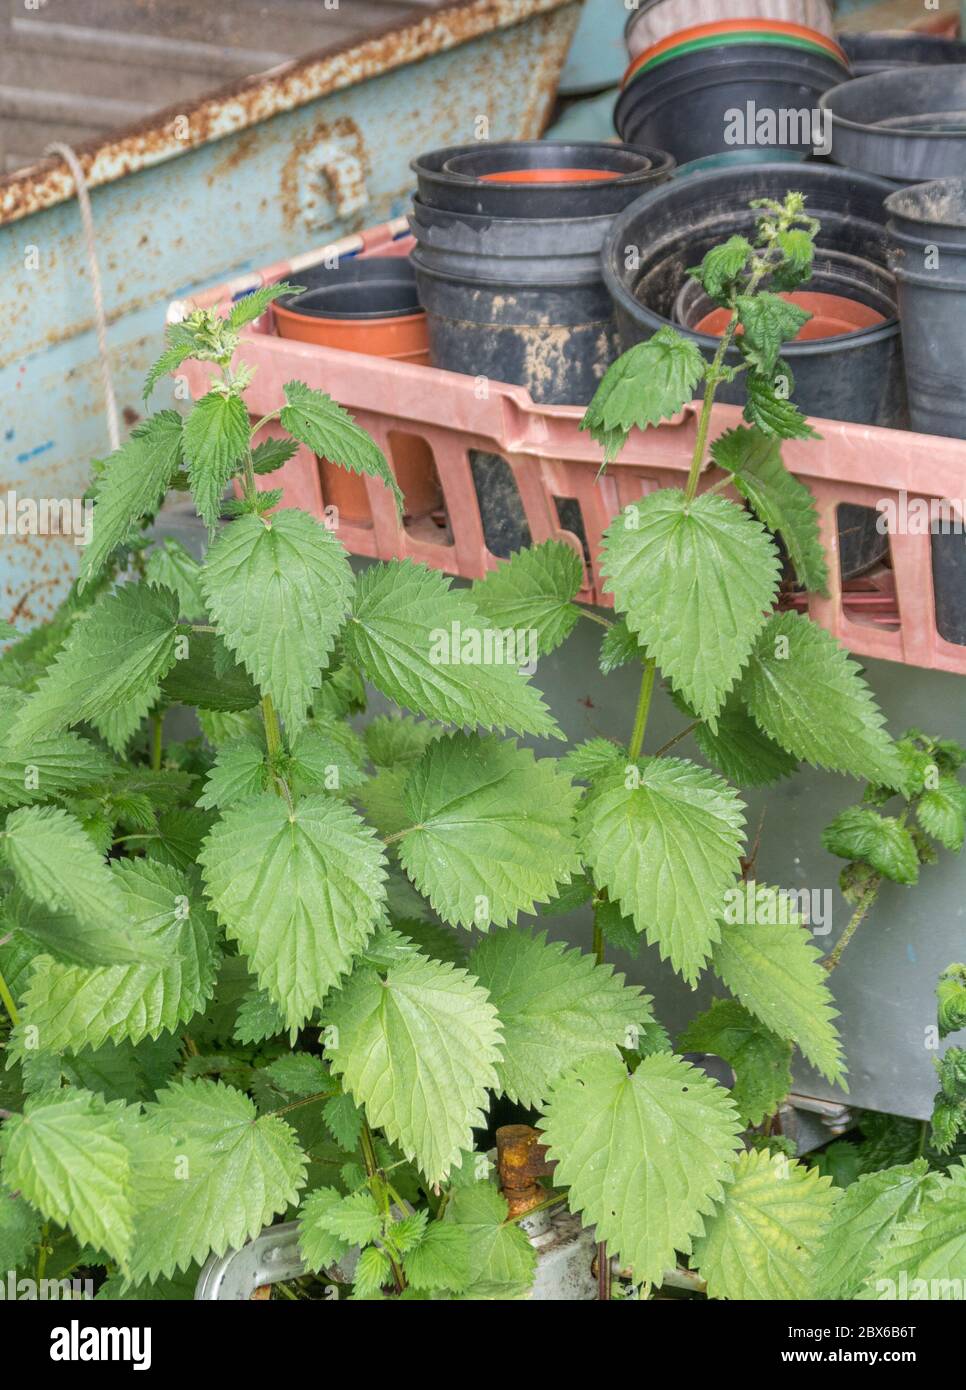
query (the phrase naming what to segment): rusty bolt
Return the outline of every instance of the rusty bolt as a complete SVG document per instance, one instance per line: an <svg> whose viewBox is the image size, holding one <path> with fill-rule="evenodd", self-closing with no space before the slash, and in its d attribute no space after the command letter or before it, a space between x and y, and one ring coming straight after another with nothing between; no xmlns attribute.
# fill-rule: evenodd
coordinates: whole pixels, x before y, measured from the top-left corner
<svg viewBox="0 0 966 1390"><path fill-rule="evenodd" d="M507 1125L499 1128L496 1133L498 1169L501 1190L508 1203L510 1218L518 1217L541 1203L547 1194L540 1185L538 1179L549 1174L555 1166L546 1159L546 1146L541 1142L539 1131L527 1125Z"/></svg>

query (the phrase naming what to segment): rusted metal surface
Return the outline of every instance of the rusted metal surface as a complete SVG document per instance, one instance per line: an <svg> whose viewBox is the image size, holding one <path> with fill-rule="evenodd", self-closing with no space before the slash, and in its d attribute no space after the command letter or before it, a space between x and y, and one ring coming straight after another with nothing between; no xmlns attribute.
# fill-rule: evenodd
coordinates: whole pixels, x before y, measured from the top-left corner
<svg viewBox="0 0 966 1390"><path fill-rule="evenodd" d="M119 415L128 429L146 412L140 394L145 372L160 350L166 303L406 212L414 183L409 162L421 149L478 138L481 117L492 140L537 137L544 127L580 9L579 0L460 0L402 27L233 88L238 98L210 98L186 142L167 143L163 127L128 132L120 142L102 141L85 150L108 329L109 352ZM0 391L6 408L0 439L0 495L79 499L89 482L91 460L105 456L108 447L85 240L66 167L50 162L0 183L28 201L0 223L0 275L6 331L0 344ZM26 625L50 615L76 573L81 551L69 537L8 535L0 551L0 617L17 614ZM166 381L153 396L150 409L181 405Z"/></svg>
<svg viewBox="0 0 966 1390"><path fill-rule="evenodd" d="M552 1168L546 1157L546 1147L541 1141L539 1131L527 1125L510 1125L499 1128L496 1133L497 1159L500 1187L508 1204L510 1217L515 1218L531 1210L546 1199L547 1193L538 1180L551 1172Z"/></svg>
<svg viewBox="0 0 966 1390"><path fill-rule="evenodd" d="M534 15L552 12L567 4L566 0L452 0L448 3L401 26L391 25L360 42L346 41L320 53L296 59L271 72L229 84L197 102L169 107L113 136L80 144L77 151L88 185L95 188L184 154L189 150L242 131L338 91L427 58ZM0 224L15 220L74 196L74 181L62 161L49 159L0 179Z"/></svg>

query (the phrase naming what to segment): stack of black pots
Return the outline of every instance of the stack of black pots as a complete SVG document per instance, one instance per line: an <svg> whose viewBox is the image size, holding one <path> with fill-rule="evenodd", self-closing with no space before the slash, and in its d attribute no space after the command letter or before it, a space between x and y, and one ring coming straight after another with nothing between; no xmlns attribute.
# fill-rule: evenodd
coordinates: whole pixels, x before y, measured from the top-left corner
<svg viewBox="0 0 966 1390"><path fill-rule="evenodd" d="M614 310L602 273L601 250L615 217L646 191L670 178L675 160L661 152L601 142L541 142L481 143L426 153L413 163L419 185L410 221L418 245L412 254L420 300L427 312L431 365L481 378L524 386L540 404L588 404L618 349ZM529 530L508 465L491 455L478 454L471 458L486 542L492 553L503 557L529 542ZM581 535L579 515L563 518L564 525Z"/></svg>

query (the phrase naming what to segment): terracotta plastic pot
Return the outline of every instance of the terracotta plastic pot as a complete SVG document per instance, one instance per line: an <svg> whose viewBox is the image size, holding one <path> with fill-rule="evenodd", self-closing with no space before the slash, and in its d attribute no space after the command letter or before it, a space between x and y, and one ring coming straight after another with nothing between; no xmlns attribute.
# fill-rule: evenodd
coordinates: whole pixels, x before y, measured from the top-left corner
<svg viewBox="0 0 966 1390"><path fill-rule="evenodd" d="M424 365L429 362L429 340L426 313L420 308L413 269L408 260L372 257L311 275L314 285L301 294L277 301L274 308L278 336L318 345ZM393 442L392 457L396 477L404 496L406 517L415 518L427 515L442 504L433 454L424 440L402 436ZM338 508L342 518L352 523L371 524L371 514L364 478L324 459L319 459L320 475L325 502Z"/></svg>
<svg viewBox="0 0 966 1390"><path fill-rule="evenodd" d="M631 57L635 57L651 45L680 31L702 23L724 20L764 19L798 24L818 31L830 38L834 36L834 22L830 0L638 0L627 21L625 28L625 41Z"/></svg>
<svg viewBox="0 0 966 1390"><path fill-rule="evenodd" d="M779 297L810 313L812 317L801 328L794 341L799 342L815 341L840 336L876 326L885 322L885 315L868 305L841 295L812 291L783 292ZM695 332L721 337L731 320L731 312L726 308L715 307L687 326L692 327Z"/></svg>
<svg viewBox="0 0 966 1390"><path fill-rule="evenodd" d="M640 70L653 66L657 61L693 51L697 48L732 42L754 43L761 42L795 46L828 54L834 58L848 71L848 58L838 43L817 31L800 25L761 20L738 19L698 25L678 32L644 49L630 65L625 75L623 85L627 85Z"/></svg>
<svg viewBox="0 0 966 1390"><path fill-rule="evenodd" d="M549 167L537 169L513 169L480 176L484 182L508 184L532 184L583 183L613 179L613 174L608 171L590 169Z"/></svg>

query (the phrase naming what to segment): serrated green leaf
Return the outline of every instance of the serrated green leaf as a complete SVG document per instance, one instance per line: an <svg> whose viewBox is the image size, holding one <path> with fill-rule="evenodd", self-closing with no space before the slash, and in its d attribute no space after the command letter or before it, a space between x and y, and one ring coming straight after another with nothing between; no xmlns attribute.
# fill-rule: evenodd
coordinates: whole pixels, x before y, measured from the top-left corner
<svg viewBox="0 0 966 1390"><path fill-rule="evenodd" d="M198 350L199 344L194 335L185 324L169 324L165 329L166 349L150 368L145 381L142 396L145 403L149 400L158 381L163 377L176 371L178 367Z"/></svg>
<svg viewBox="0 0 966 1390"><path fill-rule="evenodd" d="M297 453L300 446L298 441L283 437L271 437L262 440L252 451L253 471L258 475L268 475L280 469Z"/></svg>
<svg viewBox="0 0 966 1390"><path fill-rule="evenodd" d="M123 872L116 860L109 868L111 901L117 904L117 914L107 912L95 919L83 920L66 912L58 912L30 899L17 888L7 898L4 905L9 924L39 952L50 953L56 960L88 967L164 959L167 951L140 932L130 932L125 916L127 904L123 891Z"/></svg>
<svg viewBox="0 0 966 1390"><path fill-rule="evenodd" d="M777 394L775 381L771 375L761 375L753 371L747 375L747 395L744 415L746 420L767 435L772 435L782 439L797 439L822 438L791 401ZM785 375L784 364L778 363L779 372Z"/></svg>
<svg viewBox="0 0 966 1390"><path fill-rule="evenodd" d="M770 530L781 536L800 582L805 589L828 596L828 571L820 535L814 495L786 469L782 460L780 441L754 428L739 427L722 435L711 447L712 456L719 467L735 475L734 484L752 506L760 521Z"/></svg>
<svg viewBox="0 0 966 1390"><path fill-rule="evenodd" d="M370 1124L379 1128L414 1161L430 1183L443 1180L463 1149L472 1147L472 1129L483 1124L487 1089L498 1085L496 1065L500 1057L498 1016L485 991L463 970L417 957L397 963L383 973L371 968L357 969L325 1009L325 1023L336 1030L337 1041L327 1052L334 1072L342 1076L344 1086L365 1108Z"/></svg>
<svg viewBox="0 0 966 1390"><path fill-rule="evenodd" d="M334 720L316 720L304 729L292 740L290 755L282 763L282 770L294 795L298 796L322 789L338 793L353 793L366 783L367 778L361 767L363 756L357 735L349 727Z"/></svg>
<svg viewBox="0 0 966 1390"><path fill-rule="evenodd" d="M89 967L62 964L47 956L38 957L23 999L21 1025L14 1035L19 1049L76 1053L109 1040L134 1042L176 1029L204 1007L213 990L217 963L212 945L213 922L187 880L171 868L137 859L118 862L114 873L122 897L122 917L130 940L144 938L148 949L155 949L161 958L128 965Z"/></svg>
<svg viewBox="0 0 966 1390"><path fill-rule="evenodd" d="M916 1213L927 1189L929 1165L922 1158L912 1163L862 1175L846 1189L835 1211L835 1220L819 1245L815 1270L815 1287L810 1295L830 1299L853 1299L876 1265L897 1223Z"/></svg>
<svg viewBox="0 0 966 1390"><path fill-rule="evenodd" d="M269 792L229 808L208 838L199 858L210 900L231 940L237 940L262 985L280 1009L290 1028L302 1025L350 967L353 955L363 946L381 916L385 899L385 858L373 831L345 804L324 794L305 798L290 811L283 799Z"/></svg>
<svg viewBox="0 0 966 1390"><path fill-rule="evenodd" d="M936 988L940 1037L945 1038L950 1034L966 1027L966 964L952 964L941 974Z"/></svg>
<svg viewBox="0 0 966 1390"><path fill-rule="evenodd" d="M233 475L239 468L250 446L250 426L248 412L243 399L238 395L213 390L198 400L184 422L183 445L191 489L198 511L212 532L218 519L222 497Z"/></svg>
<svg viewBox="0 0 966 1390"><path fill-rule="evenodd" d="M129 584L100 599L83 617L76 620L66 641L16 718L10 735L21 747L39 734L52 733L82 721L91 721L115 750L120 751L159 697L160 683L176 660L178 600L170 591L143 585Z"/></svg>
<svg viewBox="0 0 966 1390"><path fill-rule="evenodd" d="M432 743L409 776L404 793L410 827L399 842L399 856L403 867L440 916L453 926L504 927L522 912L533 913L535 900L548 901L579 867L573 818L579 795L566 777L558 773L553 760L536 760L531 751L497 738L457 733Z"/></svg>
<svg viewBox="0 0 966 1390"><path fill-rule="evenodd" d="M633 919L623 915L619 906L605 899L596 901L594 905L594 923L600 930L606 942L617 949L622 950L636 958L639 954L644 940L637 930Z"/></svg>
<svg viewBox="0 0 966 1390"><path fill-rule="evenodd" d="M179 643L179 658L161 683L161 690L169 702L224 712L239 712L251 709L260 699L259 691L246 670L237 663L222 638L216 634L205 632L193 632Z"/></svg>
<svg viewBox="0 0 966 1390"><path fill-rule="evenodd" d="M747 1151L739 1157L733 1182L727 1187L722 1206L707 1223L705 1234L695 1242L694 1264L708 1285L708 1296L715 1299L782 1301L814 1298L817 1254L832 1223L836 1203L842 1194L828 1179L780 1154Z"/></svg>
<svg viewBox="0 0 966 1390"><path fill-rule="evenodd" d="M32 804L110 780L116 771L116 764L94 743L72 732L38 734L26 743L16 743L10 735L0 740L0 807L10 807ZM18 698L12 708L19 709L23 700Z"/></svg>
<svg viewBox="0 0 966 1390"><path fill-rule="evenodd" d="M265 1074L280 1091L299 1097L306 1097L333 1091L335 1087L322 1060L316 1055L304 1052L294 1052L281 1055L263 1069Z"/></svg>
<svg viewBox="0 0 966 1390"><path fill-rule="evenodd" d="M165 410L136 425L128 440L110 456L97 483L91 538L84 551L77 588L81 593L100 572L112 551L126 539L134 523L156 511L172 481L182 465L182 418L175 410Z"/></svg>
<svg viewBox="0 0 966 1390"><path fill-rule="evenodd" d="M0 1267L4 1272L15 1271L31 1257L40 1238L42 1222L39 1213L19 1194L0 1184Z"/></svg>
<svg viewBox="0 0 966 1390"><path fill-rule="evenodd" d="M812 316L811 312L803 309L794 303L763 290L751 295L738 295L735 301L741 327L744 331L744 350L752 349L757 371L765 375L775 375L782 345L794 341L802 327Z"/></svg>
<svg viewBox="0 0 966 1390"><path fill-rule="evenodd" d="M75 817L56 807L25 807L11 813L7 818L2 840L3 854L23 893L32 901L48 909L73 916L81 929L107 936L123 918L124 907L119 889L107 866Z"/></svg>
<svg viewBox="0 0 966 1390"><path fill-rule="evenodd" d="M205 614L205 603L201 588L201 566L179 542L171 537L166 537L149 552L145 566L145 574L149 582L168 589L177 594L180 606L180 615L188 619L199 619Z"/></svg>
<svg viewBox="0 0 966 1390"><path fill-rule="evenodd" d="M385 1252L375 1246L368 1246L361 1252L355 1268L353 1282L353 1293L354 1297L363 1299L379 1295L382 1288L390 1282L392 1272L389 1259Z"/></svg>
<svg viewBox="0 0 966 1390"><path fill-rule="evenodd" d="M636 637L630 630L626 618L619 618L607 631L601 644L599 656L599 666L602 674L607 675L633 661L645 661L645 654Z"/></svg>
<svg viewBox="0 0 966 1390"><path fill-rule="evenodd" d="M441 726L408 716L386 714L377 716L366 727L363 734L367 753L372 763L378 768L393 768L400 764L411 765L418 762L429 743L446 732Z"/></svg>
<svg viewBox="0 0 966 1390"><path fill-rule="evenodd" d="M744 236L734 235L721 244L711 248L704 257L699 267L689 269L688 274L699 281L709 296L718 303L724 302L754 253L751 243Z"/></svg>
<svg viewBox="0 0 966 1390"><path fill-rule="evenodd" d="M947 773L940 775L937 786L925 791L916 803L915 810L917 819L925 832L937 840L946 848L956 853L960 851L966 838L966 788L955 775Z"/></svg>
<svg viewBox="0 0 966 1390"><path fill-rule="evenodd" d="M133 1216L130 1158L121 1121L123 1106L109 1105L85 1090L51 1092L28 1099L22 1113L4 1122L2 1176L7 1189L18 1192L47 1219L69 1228L81 1243L102 1251L123 1264L128 1258L132 1234Z"/></svg>
<svg viewBox="0 0 966 1390"><path fill-rule="evenodd" d="M763 527L736 505L717 495L703 494L690 503L680 490L661 490L631 505L615 519L605 536L602 565L608 590L647 652L699 716L714 725L715 716L746 662L775 597L779 574L777 551Z"/></svg>
<svg viewBox="0 0 966 1390"><path fill-rule="evenodd" d="M513 630L518 633L534 633L538 655L547 655L558 647L569 635L581 615L573 600L583 584L583 566L576 552L564 542L552 540L518 552L483 579L475 581L471 591L473 602L495 628Z"/></svg>
<svg viewBox="0 0 966 1390"><path fill-rule="evenodd" d="M757 641L738 694L764 732L789 753L807 763L878 783L899 787L903 782L903 768L893 742L884 728L884 719L856 665L831 635L800 614L784 613L772 615Z"/></svg>
<svg viewBox="0 0 966 1390"><path fill-rule="evenodd" d="M446 1211L446 1220L468 1230L472 1237L471 1256L474 1266L470 1289L477 1288L494 1296L503 1298L526 1295L532 1285L536 1271L537 1251L519 1224L508 1222L508 1206L505 1198L491 1182L479 1181L453 1190Z"/></svg>
<svg viewBox="0 0 966 1390"><path fill-rule="evenodd" d="M358 579L355 604L344 638L348 652L379 691L402 707L445 723L556 737L563 736L537 692L506 658L507 650L496 631L480 612L466 591L452 589L444 575L404 560L370 566ZM469 656L492 659L463 660L463 638L469 642ZM487 654L487 634L491 645Z"/></svg>
<svg viewBox="0 0 966 1390"><path fill-rule="evenodd" d="M361 1133L363 1117L362 1113L350 1096L343 1093L330 1098L323 1107L323 1116L326 1126L342 1149L350 1152L356 1148Z"/></svg>
<svg viewBox="0 0 966 1390"><path fill-rule="evenodd" d="M721 1058L733 1068L736 1080L731 1090L731 1096L745 1125L756 1126L773 1113L792 1088L790 1043L774 1034L734 1000L714 1000L709 1010L692 1020L678 1042L678 1051L707 1053Z"/></svg>
<svg viewBox="0 0 966 1390"><path fill-rule="evenodd" d="M371 1243L380 1236L382 1229L382 1217L379 1208L370 1192L358 1192L343 1198L324 1212L319 1214L318 1223L348 1245L362 1245Z"/></svg>
<svg viewBox="0 0 966 1390"><path fill-rule="evenodd" d="M235 1040L244 1044L260 1043L278 1035L286 1030L286 1022L278 1007L264 991L253 987L245 995L239 1005L233 1035Z"/></svg>
<svg viewBox="0 0 966 1390"><path fill-rule="evenodd" d="M403 495L384 455L367 433L357 425L350 414L330 397L297 381L285 384L284 391L287 404L282 409L280 419L283 428L296 439L305 444L317 455L352 472L380 479L391 490L401 515L404 503Z"/></svg>
<svg viewBox="0 0 966 1390"><path fill-rule="evenodd" d="M347 609L354 579L343 547L327 529L303 511L283 510L266 519L248 515L231 523L211 547L204 568L203 585L211 613L225 641L241 661L263 693L270 695L291 733L301 728Z"/></svg>
<svg viewBox="0 0 966 1390"><path fill-rule="evenodd" d="M720 934L718 922L725 894L739 870L744 808L733 789L713 774L684 760L656 757L603 776L595 783L577 812L584 856L599 886L606 889L609 896L690 983L696 980Z"/></svg>
<svg viewBox="0 0 966 1390"><path fill-rule="evenodd" d="M693 399L695 389L706 373L707 365L697 345L669 326L659 330L646 342L633 347L614 362L605 375L580 424L605 450L605 461L611 462L622 450L632 427L643 429L674 416Z"/></svg>
<svg viewBox="0 0 966 1390"><path fill-rule="evenodd" d="M966 1167L962 1163L952 1166L944 1177L933 1175L916 1213L905 1217L894 1229L889 1243L868 1282L867 1291L860 1295L882 1301L957 1298L966 1277Z"/></svg>
<svg viewBox="0 0 966 1390"><path fill-rule="evenodd" d="M592 782L603 775L626 767L628 755L626 747L607 738L597 737L573 746L558 762L561 771L575 780Z"/></svg>
<svg viewBox="0 0 966 1390"><path fill-rule="evenodd" d="M306 287L283 282L263 286L235 300L227 316L228 329L236 332L262 315L271 303L282 296L301 293Z"/></svg>
<svg viewBox="0 0 966 1390"><path fill-rule="evenodd" d="M308 1195L302 1203L298 1216L299 1232L299 1251L307 1270L320 1272L337 1263L348 1251L349 1245L333 1234L328 1224L328 1216L343 1202L343 1194L336 1188L322 1187Z"/></svg>
<svg viewBox="0 0 966 1390"><path fill-rule="evenodd" d="M638 1035L651 1018L650 999L635 986L625 985L623 976L595 963L595 958L557 942L549 943L544 933L517 930L499 933L479 943L470 956L468 969L488 992L498 1012L504 1035L504 1061L497 1067L502 1091L513 1101L529 1107L541 1107L555 1081L569 1067L594 1054L617 1055L617 1047L635 1049Z"/></svg>
<svg viewBox="0 0 966 1390"><path fill-rule="evenodd" d="M902 884L915 884L919 876L919 860L915 844L909 831L897 819L883 816L873 808L866 806L853 806L840 813L822 832L822 845L831 853L845 859L863 862L888 879Z"/></svg>
<svg viewBox="0 0 966 1390"><path fill-rule="evenodd" d="M258 795L268 789L269 775L264 746L255 736L224 744L218 749L214 765L208 774L204 791L197 803L200 808L224 809L251 796Z"/></svg>
<svg viewBox="0 0 966 1390"><path fill-rule="evenodd" d="M169 1276L177 1269L230 1248L239 1249L294 1201L305 1180L306 1161L291 1127L277 1116L259 1116L251 1099L217 1081L187 1080L169 1086L146 1109L145 1125L148 1136L169 1142L173 1163L149 1174L137 1213L132 1273L135 1279Z"/></svg>
<svg viewBox="0 0 966 1390"><path fill-rule="evenodd" d="M769 785L794 773L798 766L797 759L769 738L759 727L745 709L736 695L731 694L718 713L716 730L712 731L707 723L701 722L693 731L695 741L704 757L730 782L741 787L749 787Z"/></svg>
<svg viewBox="0 0 966 1390"><path fill-rule="evenodd" d="M663 1052L644 1058L631 1076L618 1057L589 1057L555 1084L541 1125L550 1160L556 1160L555 1185L569 1187L569 1206L596 1226L598 1240L607 1242L608 1252L633 1269L635 1282L661 1282L666 1268L675 1264L675 1251L688 1253L730 1174L740 1125L726 1091L680 1058Z"/></svg>
<svg viewBox="0 0 966 1390"><path fill-rule="evenodd" d="M841 1083L845 1073L840 1041L833 1020L837 1015L820 961L820 954L789 903L772 887L750 883L742 885L732 900L730 916L713 951L712 968L733 995L772 1032L796 1044L811 1064L833 1083Z"/></svg>
<svg viewBox="0 0 966 1390"><path fill-rule="evenodd" d="M422 1241L404 1258L404 1270L408 1283L414 1288L432 1291L443 1290L458 1293L465 1291L473 1281L479 1262L475 1255L473 1232L467 1226L449 1222L430 1222Z"/></svg>

